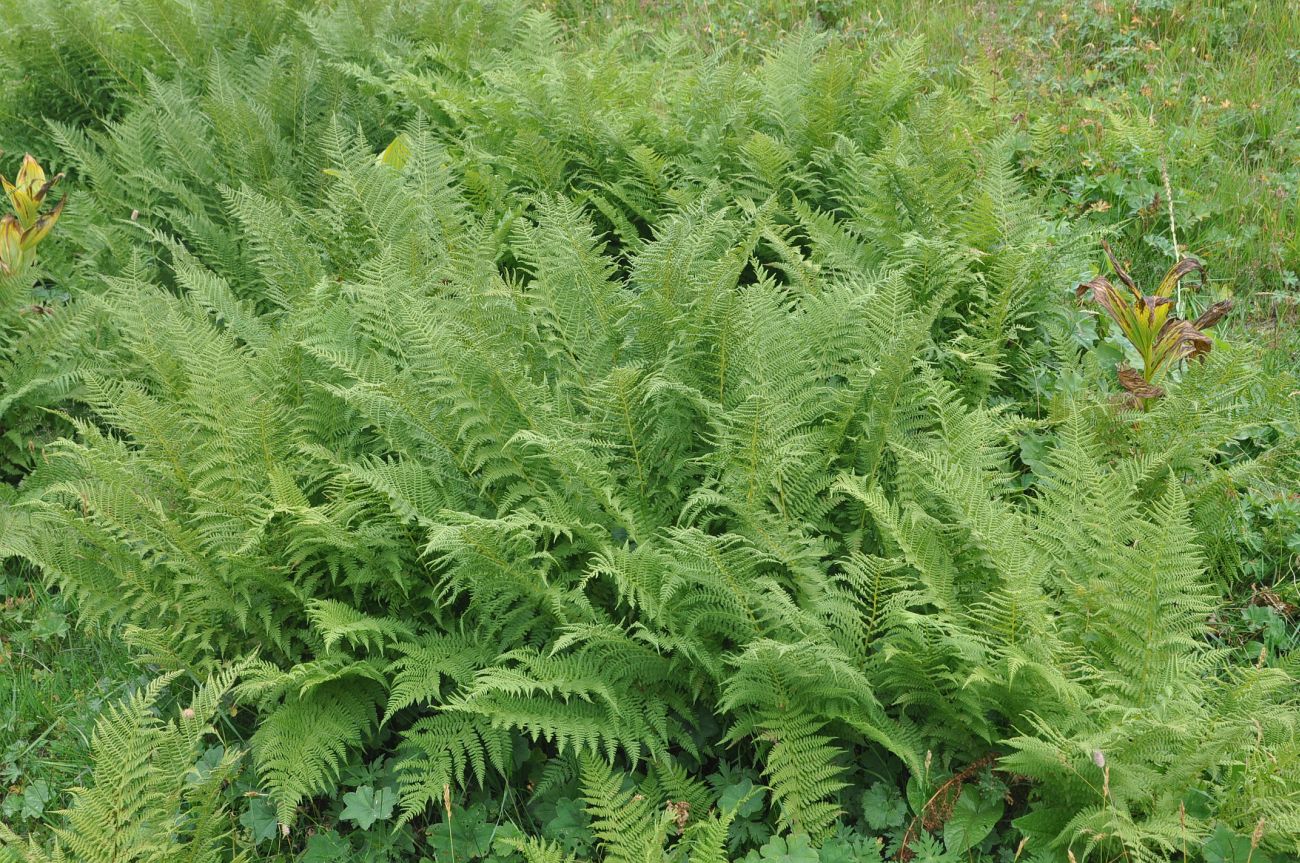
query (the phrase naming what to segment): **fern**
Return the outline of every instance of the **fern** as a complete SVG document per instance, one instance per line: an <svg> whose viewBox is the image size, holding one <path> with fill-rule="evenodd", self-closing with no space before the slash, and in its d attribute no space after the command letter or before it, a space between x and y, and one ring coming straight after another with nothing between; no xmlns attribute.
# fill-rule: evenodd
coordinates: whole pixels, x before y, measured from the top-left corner
<svg viewBox="0 0 1300 863"><path fill-rule="evenodd" d="M34 837L25 842L4 825L0 825L0 857L24 863L75 860L91 863L117 863L121 861L189 861L199 863L248 859L245 854L228 855L230 818L222 793L223 786L238 774L241 755L237 750L222 751L219 761L198 773L194 766L202 752L201 744L212 732L211 724L240 669L236 665L208 679L178 716L164 720L155 709L174 675L158 678L124 702L109 706L96 722L91 751L91 783L86 787L72 788L64 823L52 831L51 842L43 847Z"/></svg>
<svg viewBox="0 0 1300 863"><path fill-rule="evenodd" d="M258 764L275 798L281 823L292 823L294 808L303 798L333 788L349 749L358 745L377 719L374 689L326 681L298 697L291 696L262 723L252 741Z"/></svg>
<svg viewBox="0 0 1300 863"><path fill-rule="evenodd" d="M1223 568L1224 498L1248 483L1294 480L1292 378L1251 384L1249 351L1224 348L1171 383L1168 397L1139 418L1105 403L1105 373L1073 336L1078 314L1062 303L1092 241L1078 226L1048 219L1013 167L1015 144L971 96L928 77L921 42L901 42L864 67L842 40L804 30L772 50L759 66L666 41L635 55L570 34L550 13L511 4L280 4L236 46L224 21L132 0L163 23L153 37L103 12L92 38L137 43L140 62L107 76L117 112L82 125L97 96L75 91L49 133L78 173L65 255L48 265L75 290L55 314L17 324L0 357L4 414L59 404L63 429L0 510L0 556L26 559L100 624L122 624L156 662L199 675L253 653L235 695L255 718L252 757L284 828L318 812L352 761L395 756L403 822L418 824L456 793L581 784L605 858L721 860L736 850L703 776L731 758L770 785L768 822L830 838L870 769L920 785L985 758L1036 783L1013 817L1043 854L1158 859L1180 838L1179 802L1194 789L1208 800L1186 829L1200 837L1216 820L1247 833L1264 817L1263 848L1293 852L1296 820L1294 765L1294 681L1283 668L1233 669L1207 638ZM1055 441L1044 458L1024 459L1018 445L1028 432ZM1227 443L1264 424L1276 432L1251 451ZM528 859L565 860L559 847L520 840ZM1040 382L1061 375L1077 384L1044 401ZM170 52L189 61L168 76L148 64ZM22 29L51 35L67 24L23 17ZM1093 753L1112 767L1105 790Z"/></svg>

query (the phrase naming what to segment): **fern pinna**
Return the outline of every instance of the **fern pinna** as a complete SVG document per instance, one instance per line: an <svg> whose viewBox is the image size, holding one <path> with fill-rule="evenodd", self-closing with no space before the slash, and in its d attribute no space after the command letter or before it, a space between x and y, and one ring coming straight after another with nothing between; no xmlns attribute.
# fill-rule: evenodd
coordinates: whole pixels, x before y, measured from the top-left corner
<svg viewBox="0 0 1300 863"><path fill-rule="evenodd" d="M1081 391L1038 404L1033 377L1089 373L1069 337L1071 278L1087 266L1087 237L1045 219L1012 170L1016 141L989 127L967 99L926 79L919 43L900 44L863 69L840 43L795 34L759 67L665 43L638 59L570 43L546 13L501 13L489 27L468 5L438 32L393 10L387 56L360 55L347 24L324 8L305 13L293 50L211 60L201 74L150 81L127 113L101 133L54 127L90 203L141 218L79 231L108 278L70 301L86 336L59 344L75 380L47 378L75 433L48 449L8 513L1 553L30 559L98 621L120 624L157 665L193 671L252 654L235 692L260 718L250 746L286 827L357 753L397 748L403 820L427 820L460 788L516 782L522 744L557 763L579 764L608 859L645 859L688 842L692 859L724 859L728 818L699 778L723 753L762 770L777 819L817 841L831 834L863 761L889 762L932 794L947 776L992 753L1026 784L1016 825L1042 854L1156 859L1219 820L1246 834L1263 818L1269 847L1293 848L1300 829L1297 782L1268 772L1297 753L1293 682L1277 668L1228 669L1202 637L1215 597L1194 526L1224 475L1219 444L1265 411L1260 393L1214 402L1212 380L1229 378L1232 352L1218 351L1135 425ZM1057 443L1031 471L1011 447L1031 429L1054 429ZM8 355L19 366L55 322L35 322ZM680 771L674 790L630 791L612 764L648 783ZM531 859L563 859L555 847L522 842ZM1179 808L1193 790L1209 801L1200 815ZM1092 754L1105 752L1106 794Z"/></svg>

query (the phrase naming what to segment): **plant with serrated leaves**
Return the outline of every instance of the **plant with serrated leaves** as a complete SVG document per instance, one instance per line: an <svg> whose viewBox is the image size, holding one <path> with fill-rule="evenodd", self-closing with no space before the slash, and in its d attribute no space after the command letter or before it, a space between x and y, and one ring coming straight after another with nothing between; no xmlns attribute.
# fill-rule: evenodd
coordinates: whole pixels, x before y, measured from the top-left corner
<svg viewBox="0 0 1300 863"><path fill-rule="evenodd" d="M223 790L240 768L241 752L223 749L217 758L201 761L204 742L239 669L235 666L208 679L178 716L163 720L154 708L173 675L161 677L120 704L109 706L97 722L92 743L90 784L70 790L71 804L63 813L67 821L53 829L48 843L22 838L0 823L0 859L17 863L124 863L170 863L182 860L198 863L238 863L248 858L243 854L229 855L231 820Z"/></svg>
<svg viewBox="0 0 1300 863"><path fill-rule="evenodd" d="M1266 811L1265 848L1294 846L1294 779L1247 782L1296 757L1286 730L1296 700L1280 668L1240 681L1203 642L1213 597L1195 531L1227 488L1287 456L1286 444L1227 465L1222 444L1284 403L1277 388L1246 388L1241 355L1218 350L1132 428L1079 392L1038 412L1022 382L1044 355L1060 370L1085 368L1060 328L1059 290L1082 265L1084 237L1044 219L1010 167L1015 141L990 129L967 99L925 77L920 43L901 44L865 69L843 45L811 32L791 36L758 67L663 44L630 58L572 40L543 12L462 4L453 15L305 12L296 48L233 59L217 50L202 74L152 81L105 133L54 126L98 213L140 212L140 224L96 216L108 278L68 304L89 325L59 348L75 381L74 433L48 450L6 510L0 553L30 560L93 620L118 624L153 663L196 672L254 652L236 695L255 717L253 759L289 835L343 791L349 762L395 755L398 823L424 825L467 790L515 787L529 765L578 765L603 855L654 860L700 838L699 857L736 856L704 781L724 752L761 782L767 823L814 846L837 834L868 759L922 795L993 751L1045 791L1012 815L1046 852L1160 854L1185 794L1205 791L1205 811L1186 820L1193 839L1219 821L1247 833ZM1027 494L1009 445L1029 427L1056 435ZM1115 790L1102 804L1070 780L1093 747L1109 753ZM974 800L964 826L918 836L914 848L967 845L995 806ZM527 854L563 860L564 848L527 841Z"/></svg>

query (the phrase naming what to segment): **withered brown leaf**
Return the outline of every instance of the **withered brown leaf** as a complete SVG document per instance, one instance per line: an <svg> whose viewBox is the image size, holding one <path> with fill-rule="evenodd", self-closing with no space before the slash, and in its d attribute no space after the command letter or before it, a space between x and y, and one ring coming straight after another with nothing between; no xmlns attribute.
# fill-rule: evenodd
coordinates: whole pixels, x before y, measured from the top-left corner
<svg viewBox="0 0 1300 863"><path fill-rule="evenodd" d="M1195 319L1193 326L1200 330L1211 327L1225 316L1233 307L1233 300L1225 299L1216 302Z"/></svg>
<svg viewBox="0 0 1300 863"><path fill-rule="evenodd" d="M1135 397L1141 399L1153 399L1162 397L1165 391L1161 387L1147 382L1140 372L1126 364L1121 364L1117 369L1118 377L1122 386Z"/></svg>

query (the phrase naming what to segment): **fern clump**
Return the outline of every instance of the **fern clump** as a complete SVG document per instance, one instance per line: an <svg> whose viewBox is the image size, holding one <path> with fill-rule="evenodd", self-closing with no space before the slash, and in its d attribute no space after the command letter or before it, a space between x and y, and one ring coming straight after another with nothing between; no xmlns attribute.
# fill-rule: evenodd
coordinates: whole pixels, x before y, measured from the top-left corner
<svg viewBox="0 0 1300 863"><path fill-rule="evenodd" d="M88 787L72 789L64 826L54 829L49 849L32 839L26 842L0 823L0 859L17 863L51 863L68 860L101 863L188 860L203 863L247 860L246 854L229 855L230 815L222 793L226 785L239 771L240 752L216 746L205 751L201 743L213 732L212 726L235 677L234 668L209 678L196 693L192 703L167 720L156 714L156 703L173 675L157 679L122 703L107 708L96 724L91 753L93 772Z"/></svg>
<svg viewBox="0 0 1300 863"><path fill-rule="evenodd" d="M1278 393L1233 387L1243 355L1220 349L1138 418L1092 394L1107 378L1075 339L1071 289L1090 265L1092 238L1046 218L1013 169L1017 145L967 97L926 77L920 42L899 43L865 67L847 45L809 31L792 35L758 65L664 41L639 54L570 39L544 11L415 3L441 11L308 8L271 41L214 52L197 73L151 76L102 129L50 126L75 171L87 216L72 238L106 277L62 271L76 292L50 321L33 321L5 357L61 405L71 434L47 447L9 508L0 554L29 560L97 622L120 625L153 664L200 674L246 659L236 697L258 717L248 743L285 831L338 789L344 767L364 757L395 756L401 823L426 823L469 788L505 789L560 776L579 785L604 859L727 860L735 812L704 780L726 758L757 768L773 824L816 844L831 841L871 775L889 777L925 822L895 853L942 831L925 802L974 763L1019 778L1013 825L1043 859L1159 859L1223 826L1285 853L1298 850L1297 774L1266 766L1296 765L1296 687L1284 667L1234 668L1206 640L1217 597L1203 549L1216 493L1295 456L1284 442L1230 458L1223 447L1242 427L1273 422ZM528 860L568 860L565 848L514 837ZM1026 465L1017 446L1028 433L1051 438L1044 457ZM56 369L32 359L63 321ZM1065 381L1045 403L1034 381Z"/></svg>

